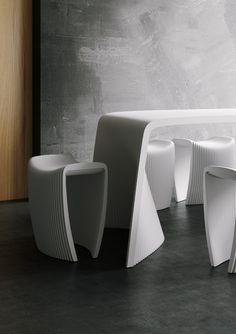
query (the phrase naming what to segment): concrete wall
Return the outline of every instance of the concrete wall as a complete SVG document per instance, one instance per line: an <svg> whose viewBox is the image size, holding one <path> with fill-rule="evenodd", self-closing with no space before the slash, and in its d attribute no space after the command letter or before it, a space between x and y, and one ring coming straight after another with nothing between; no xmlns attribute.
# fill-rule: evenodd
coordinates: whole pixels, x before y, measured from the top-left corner
<svg viewBox="0 0 236 334"><path fill-rule="evenodd" d="M42 53L41 82L42 86L41 97L41 132L42 140L41 145L42 153L72 152L79 160L91 159L97 123L100 115L114 111L147 109L210 108L236 107L236 0L231 0L41 0L41 45ZM215 128L196 127L188 128L164 128L159 137L170 137L174 134L200 138L214 133ZM218 127L222 132L235 133L234 128Z"/></svg>

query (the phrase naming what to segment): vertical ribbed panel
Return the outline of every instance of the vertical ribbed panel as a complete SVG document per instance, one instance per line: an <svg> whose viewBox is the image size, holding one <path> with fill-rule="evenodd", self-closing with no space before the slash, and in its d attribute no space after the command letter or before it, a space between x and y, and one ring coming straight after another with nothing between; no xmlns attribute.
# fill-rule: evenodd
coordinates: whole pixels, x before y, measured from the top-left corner
<svg viewBox="0 0 236 334"><path fill-rule="evenodd" d="M192 150L192 141L187 139L173 139L173 141L175 145L175 159L174 182L174 186L176 202L180 202L181 201L186 200L187 193L190 173L190 169Z"/></svg>
<svg viewBox="0 0 236 334"><path fill-rule="evenodd" d="M232 273L236 273L236 262L234 257L234 263L233 261L232 267L229 272Z"/></svg>
<svg viewBox="0 0 236 334"><path fill-rule="evenodd" d="M213 138L205 141L193 142L192 151L192 157L190 169L190 175L187 195L186 202L187 205L196 204L203 204L203 174L204 168L211 165L215 165L235 168L235 142L233 138L220 137L218 138Z"/></svg>
<svg viewBox="0 0 236 334"><path fill-rule="evenodd" d="M55 170L51 170L46 172L34 169L29 166L29 199L32 222L36 243L39 250L48 255L53 257L70 261L76 261L77 259L73 243L69 242L68 237L68 233L65 226L65 220L63 204L63 173L64 167Z"/></svg>
<svg viewBox="0 0 236 334"><path fill-rule="evenodd" d="M146 164L146 171L151 191L155 205L157 211L165 208L170 207L171 200L173 191L174 181L174 165L175 159L174 150L174 146L173 142L169 141L156 140L149 143Z"/></svg>
<svg viewBox="0 0 236 334"><path fill-rule="evenodd" d="M236 234L234 230L234 232L233 243L231 251L230 259L228 267L228 272L231 273L236 273Z"/></svg>

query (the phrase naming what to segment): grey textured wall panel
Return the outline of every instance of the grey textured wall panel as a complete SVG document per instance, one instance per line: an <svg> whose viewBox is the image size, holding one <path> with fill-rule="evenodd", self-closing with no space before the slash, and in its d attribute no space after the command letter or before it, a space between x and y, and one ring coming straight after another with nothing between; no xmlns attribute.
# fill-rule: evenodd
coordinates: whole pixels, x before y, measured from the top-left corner
<svg viewBox="0 0 236 334"><path fill-rule="evenodd" d="M41 147L42 153L70 152L80 160L90 160L92 154L98 117L102 114L114 111L146 109L211 108L236 107L236 0L89 0L41 0L41 55L42 59L41 72ZM163 138L171 138L174 134L191 137L204 138L210 134L214 134L215 128L195 126L190 128L167 128L157 135ZM234 133L234 127L227 128L223 126L218 129L227 134Z"/></svg>

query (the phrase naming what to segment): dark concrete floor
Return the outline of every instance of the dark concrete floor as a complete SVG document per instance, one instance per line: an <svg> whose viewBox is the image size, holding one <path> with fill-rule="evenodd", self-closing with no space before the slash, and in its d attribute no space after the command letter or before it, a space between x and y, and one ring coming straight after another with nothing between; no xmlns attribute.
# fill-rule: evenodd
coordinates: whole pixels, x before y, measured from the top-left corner
<svg viewBox="0 0 236 334"><path fill-rule="evenodd" d="M162 247L147 259L132 269L124 269L128 232L123 230L106 230L99 259L92 260L87 251L81 247L77 248L80 259L78 263L68 263L50 258L37 251L32 234L27 202L0 203L0 334L56 333L57 334L128 333L159 333L163 334L170 333L202 333L223 334L236 333L236 275L227 275L227 263L212 270L209 263L204 228L202 206L185 207L183 203L159 212L166 239Z"/></svg>

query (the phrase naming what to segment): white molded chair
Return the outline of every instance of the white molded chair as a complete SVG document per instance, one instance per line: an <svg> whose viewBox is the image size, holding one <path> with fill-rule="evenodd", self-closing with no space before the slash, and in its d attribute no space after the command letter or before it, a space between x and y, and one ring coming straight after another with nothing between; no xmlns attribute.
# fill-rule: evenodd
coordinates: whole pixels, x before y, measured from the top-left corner
<svg viewBox="0 0 236 334"><path fill-rule="evenodd" d="M214 267L230 259L228 270L231 273L236 272L235 263L236 265L236 246L235 223L235 210L236 170L234 169L218 166L210 166L204 169L204 181L203 185L204 193L204 213L207 242L211 265Z"/></svg>
<svg viewBox="0 0 236 334"><path fill-rule="evenodd" d="M28 173L28 185L30 210L34 234L37 246L40 251L50 256L61 259L71 261L77 261L77 257L75 249L74 243L79 244L89 249L92 257L96 258L98 255L103 234L105 220L107 193L107 169L104 163L78 163L69 155L43 155L31 158L29 162Z"/></svg>
<svg viewBox="0 0 236 334"><path fill-rule="evenodd" d="M174 185L174 165L175 161L174 144L171 140L154 140L149 143L148 148L147 158L146 165L146 171L151 191L155 204L156 210L159 210L170 207L171 201Z"/></svg>
<svg viewBox="0 0 236 334"><path fill-rule="evenodd" d="M203 172L204 168L210 165L219 165L234 168L236 165L235 139L230 137L215 137L207 140L199 141L194 141L186 139L174 139L175 147L175 155L176 159L175 164L175 185L176 201L178 202L186 199L186 205L197 204L203 204L203 191L202 187L203 177Z"/></svg>

